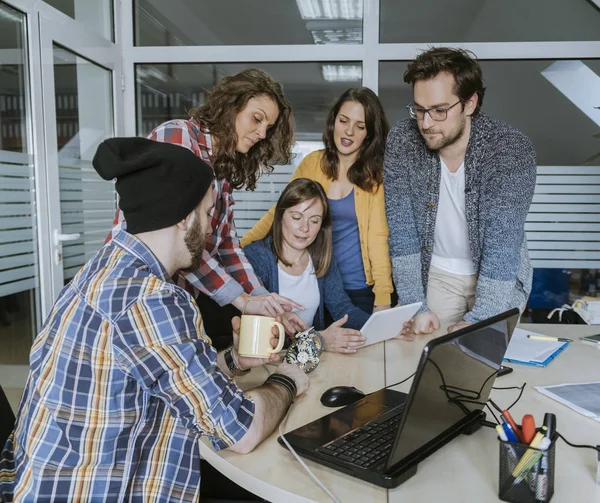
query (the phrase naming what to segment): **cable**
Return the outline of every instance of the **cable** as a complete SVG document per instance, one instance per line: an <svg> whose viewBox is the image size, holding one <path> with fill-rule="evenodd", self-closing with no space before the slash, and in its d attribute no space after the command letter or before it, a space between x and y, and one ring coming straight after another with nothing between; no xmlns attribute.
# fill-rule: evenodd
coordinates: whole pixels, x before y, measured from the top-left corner
<svg viewBox="0 0 600 503"><path fill-rule="evenodd" d="M517 398L506 410L510 410L522 397L525 388L527 384L526 382L521 386L505 387L491 388L498 390L506 390L519 389L520 392ZM487 401L502 415L503 411L491 398Z"/></svg>
<svg viewBox="0 0 600 503"><path fill-rule="evenodd" d="M523 394L526 384L527 383L524 383L521 388L521 390L517 398L506 410L510 410L514 405L516 405L521 398Z"/></svg>
<svg viewBox="0 0 600 503"><path fill-rule="evenodd" d="M331 499L336 503L340 503L339 501L316 476L300 457L286 439L282 429L285 422L286 422L292 407L290 407L287 412L285 416L279 425L279 434L283 441L286 446L296 459L298 461L311 477Z"/></svg>
<svg viewBox="0 0 600 503"><path fill-rule="evenodd" d="M500 422L498 418L494 412L494 410L490 406L489 402L490 401L486 402L486 406L491 413L495 420L497 424L500 424Z"/></svg>
<svg viewBox="0 0 600 503"><path fill-rule="evenodd" d="M556 433L558 437L562 439L565 443L572 447L577 448L585 448L595 450L599 452L600 452L600 446L585 445L579 444L574 444L570 442L562 435L557 431Z"/></svg>
<svg viewBox="0 0 600 503"><path fill-rule="evenodd" d="M398 385L399 385L405 382L411 378L415 376L416 372L415 370L415 372L403 380L396 383L385 386L384 390L385 389Z"/></svg>

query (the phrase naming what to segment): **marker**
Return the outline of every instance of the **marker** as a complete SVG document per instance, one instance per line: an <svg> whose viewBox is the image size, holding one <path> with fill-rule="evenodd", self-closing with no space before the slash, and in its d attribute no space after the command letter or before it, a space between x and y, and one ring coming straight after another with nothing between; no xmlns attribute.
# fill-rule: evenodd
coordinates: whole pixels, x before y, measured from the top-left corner
<svg viewBox="0 0 600 503"><path fill-rule="evenodd" d="M573 342L573 340L571 339L566 338L552 337L533 335L530 334L526 336L529 337L527 338L534 340L538 340L552 342Z"/></svg>
<svg viewBox="0 0 600 503"><path fill-rule="evenodd" d="M501 441L507 442L506 447L508 451L510 459L510 463L508 466L508 471L512 472L516 466L519 460L519 458L513 446L508 443L508 439L504 430L501 425L496 425L496 430Z"/></svg>
<svg viewBox="0 0 600 503"><path fill-rule="evenodd" d="M521 458L515 469L512 473L512 475L515 479L515 484L519 483L524 477L529 469L539 460L543 453L542 451L547 450L551 443L550 439L546 437L547 427L543 425L541 429L536 435L529 446L534 449L528 449L524 455Z"/></svg>
<svg viewBox="0 0 600 503"><path fill-rule="evenodd" d="M556 429L556 416L552 413L545 413L543 423L545 427L546 425L547 431L546 436L551 439L552 439L553 436Z"/></svg>
<svg viewBox="0 0 600 503"><path fill-rule="evenodd" d="M525 455L524 454L519 463L513 472L513 473L518 472L518 474L515 480L515 484L520 483L527 475L527 473L540 459L546 453L542 452L547 450L551 444L550 438L543 437L537 448L539 450L528 450ZM520 470L518 470L519 466L523 461L527 457L524 463ZM528 458L528 453L530 455Z"/></svg>
<svg viewBox="0 0 600 503"><path fill-rule="evenodd" d="M521 430L522 438L523 443L530 444L533 440L536 433L536 429L534 417L530 414L525 414L522 419L522 426Z"/></svg>

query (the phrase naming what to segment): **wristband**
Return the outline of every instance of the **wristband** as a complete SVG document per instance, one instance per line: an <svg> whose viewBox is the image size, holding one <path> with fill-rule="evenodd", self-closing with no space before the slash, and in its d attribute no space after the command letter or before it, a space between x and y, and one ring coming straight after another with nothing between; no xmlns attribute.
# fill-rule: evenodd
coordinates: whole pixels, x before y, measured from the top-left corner
<svg viewBox="0 0 600 503"><path fill-rule="evenodd" d="M265 382L265 384L270 383L274 384L278 384L284 387L288 393L290 401L290 405L294 402L297 392L297 388L294 380L287 376L282 374L274 373L269 376Z"/></svg>

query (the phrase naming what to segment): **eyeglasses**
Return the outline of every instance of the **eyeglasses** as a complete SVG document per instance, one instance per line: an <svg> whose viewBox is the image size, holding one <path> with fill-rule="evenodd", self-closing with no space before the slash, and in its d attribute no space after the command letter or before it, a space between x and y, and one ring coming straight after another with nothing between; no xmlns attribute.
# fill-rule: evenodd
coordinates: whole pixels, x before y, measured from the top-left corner
<svg viewBox="0 0 600 503"><path fill-rule="evenodd" d="M413 104L407 106L408 111L411 118L415 119L420 121L424 119L426 113L428 113L432 120L437 121L445 121L447 118L448 111L463 101L461 99L454 104L447 108L424 108L418 107Z"/></svg>

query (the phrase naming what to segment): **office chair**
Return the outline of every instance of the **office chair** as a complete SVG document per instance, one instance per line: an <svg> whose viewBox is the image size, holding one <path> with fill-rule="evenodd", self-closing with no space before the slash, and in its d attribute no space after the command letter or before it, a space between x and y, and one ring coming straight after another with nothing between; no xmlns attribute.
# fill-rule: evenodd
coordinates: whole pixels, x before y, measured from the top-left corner
<svg viewBox="0 0 600 503"><path fill-rule="evenodd" d="M0 451L2 450L6 441L12 432L14 427L15 421L15 417L9 402L1 386L0 387Z"/></svg>

